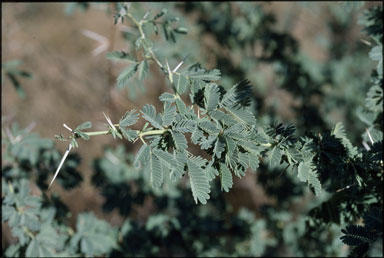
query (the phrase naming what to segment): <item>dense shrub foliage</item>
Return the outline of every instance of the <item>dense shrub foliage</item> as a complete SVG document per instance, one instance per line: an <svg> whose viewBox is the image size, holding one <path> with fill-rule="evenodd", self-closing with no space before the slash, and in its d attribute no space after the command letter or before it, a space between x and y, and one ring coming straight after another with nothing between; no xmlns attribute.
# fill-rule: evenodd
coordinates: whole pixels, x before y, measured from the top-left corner
<svg viewBox="0 0 384 258"><path fill-rule="evenodd" d="M276 16L256 3L127 3L98 4L114 10L107 13L115 24L128 24L136 33L122 32L128 48L109 51L105 58L127 65L116 77L116 88L129 92L134 85L144 87L153 70L157 70L166 81L169 89L158 97L163 109L156 110L154 103L147 103L139 111L129 110L117 121L113 121L105 114L107 125L104 131L91 131L93 122L85 122L73 129L65 125L69 133L54 136L69 145L64 155L55 149L53 139L42 139L29 128L20 129L17 123L2 126L2 220L17 241L3 248L3 257L34 256L56 257L65 256L273 256L382 256L382 211L383 161L382 146L383 130L382 5L361 9L363 5L330 4L329 25L331 33L327 48L328 59L320 64L305 56L294 36L276 29ZM79 186L84 181L78 169L81 158L74 152L86 140L97 141L98 135L110 135L121 142L118 146L105 148L104 154L92 162L92 184L104 198L103 210L107 213L117 210L123 221L120 226L113 226L90 211L79 214L73 227L69 223L70 214L67 205L48 187L56 183L69 190ZM273 201L254 212L245 207L236 207L225 196L236 185L235 177L242 178L248 173L254 173L267 196ZM264 101L269 95L263 72L259 71L260 66L270 67L278 88L295 98L294 118L289 120ZM342 39L353 25L348 17L351 12L358 13L365 44L347 44ZM17 76L31 77L30 73L17 69L17 62L7 62L2 67L2 71L11 81L21 97L25 98ZM210 37L217 49L206 47L215 57L215 65L204 65L204 58L197 55L205 37ZM69 16L80 7L85 12L93 3L68 4L66 10ZM187 37L191 25L198 31L194 43ZM126 146L137 142L140 146L136 154L128 151ZM192 13L196 24L188 24L187 19ZM144 207L150 207L144 216L138 211ZM343 121L335 120L330 112L335 112ZM138 128L139 120L145 120L145 126Z"/></svg>

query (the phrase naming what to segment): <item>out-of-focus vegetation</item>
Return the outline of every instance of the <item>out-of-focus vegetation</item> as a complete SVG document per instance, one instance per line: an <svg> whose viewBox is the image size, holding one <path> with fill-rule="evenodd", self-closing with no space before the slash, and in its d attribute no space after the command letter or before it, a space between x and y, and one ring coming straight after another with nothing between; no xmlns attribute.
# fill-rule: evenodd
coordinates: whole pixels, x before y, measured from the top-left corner
<svg viewBox="0 0 384 258"><path fill-rule="evenodd" d="M347 256L382 256L382 195L383 173L382 138L383 127L382 40L382 3L347 2L333 3L303 3L189 2L185 3L134 3L127 5L118 3L18 4L3 4L2 77L9 77L2 81L2 192L3 256L109 256ZM179 136L192 131L182 123L188 115L182 104L218 114L218 107L244 122L245 127L231 125L231 119L224 115L214 120L230 133L234 147L219 147L211 125L201 126L207 137L192 137L193 146L187 150L203 158L186 161L187 168L206 172L210 186L208 199L201 181L197 191L193 175L187 180L164 174L159 189L154 167L132 165L146 162L144 145L137 138L147 126L126 110L142 110L145 119L156 127L179 128ZM86 123L72 133L81 148L71 150L56 179L58 184L48 191L48 184L62 158L62 151L67 145L53 140L63 122L72 126L87 120L95 121L92 128L105 129L102 112L106 112L114 122L121 118L118 130L109 129L113 142L106 136L95 136L88 142L78 138L88 139ZM165 171L161 156L171 149L177 150L188 143L172 135L152 139L150 163L158 159L161 170ZM128 11L138 20L149 20L140 32L126 15ZM150 104L162 111L158 96L165 105L160 121L145 104ZM176 67L183 59L183 66L177 75L165 66ZM41 136L31 133L34 121ZM182 97L173 101L172 89ZM235 103L245 107L247 112L240 112ZM247 133L248 144L239 132ZM33 74L32 80L19 79ZM9 60L24 60L24 65ZM206 67L190 66L197 62ZM165 80L173 75L176 82ZM124 131L122 124L133 127ZM190 114L190 121L200 119ZM232 178L231 171L242 179ZM141 33L152 36L144 40ZM190 98L181 94L190 91ZM230 88L240 81L237 88Z"/></svg>

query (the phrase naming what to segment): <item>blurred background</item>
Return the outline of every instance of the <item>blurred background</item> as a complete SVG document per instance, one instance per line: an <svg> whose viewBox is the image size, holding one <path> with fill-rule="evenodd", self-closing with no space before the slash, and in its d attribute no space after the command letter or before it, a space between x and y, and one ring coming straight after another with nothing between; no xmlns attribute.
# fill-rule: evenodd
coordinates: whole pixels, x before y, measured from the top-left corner
<svg viewBox="0 0 384 258"><path fill-rule="evenodd" d="M222 79L220 83L227 89L242 79L249 79L253 85L255 114L261 126L276 121L295 124L299 135L311 130L316 133L331 129L337 121L342 121L353 144L361 145L361 135L366 125L358 121L356 109L364 103L369 85L370 73L377 65L367 56L370 49L369 40L359 21L365 10L383 3L370 2L244 2L132 3L131 7L139 18L149 9L153 15L166 7L168 16L180 16L179 24L188 29L188 34L177 34L175 44L165 40L162 34L151 37L157 47L156 53L161 60L168 60L172 68L190 53L187 63L200 62L206 67L221 69ZM140 110L144 104L153 104L157 109L162 106L157 97L165 91L171 91L162 73L155 65L150 66L150 76L142 83L134 78L125 89L117 89L115 80L125 65L106 59L106 52L114 50L133 51L137 32L128 21L114 26L113 15L116 11L116 3L2 3L2 65L18 60L17 67L21 72L16 87L10 78L2 75L2 125L7 126L16 121L21 128L30 127L42 137L54 140L54 134L67 133L63 123L73 128L85 121L92 121L94 130L105 130L106 122L102 113L108 114L115 123L130 109ZM309 251L313 246L301 247L302 253L295 251L283 234L299 234L300 227L293 233L285 233L290 222L302 223L304 214L313 200L313 195L293 174L283 174L281 169L272 170L262 163L259 171L249 173L242 179L234 178L234 186L229 193L219 192L220 205L225 205L227 214L237 214L244 207L251 214L264 223L257 226L267 232L273 232L271 224L281 229L281 235L259 237L265 240L264 249L242 254L317 255L316 251ZM96 179L103 169L102 160L108 151L117 155L134 155L141 146L140 142L133 144L106 136L97 136L88 141L80 141L80 148L73 150L81 159L77 168L83 180L76 188L66 189L56 182L50 191L58 194L69 209L70 226L75 227L78 213L90 210L113 226L121 227L126 218L145 222L147 217L161 210L155 200L132 203L124 212L122 206L128 199L121 198L121 203L108 206L112 193L100 187L102 179ZM7 228L3 226L3 246L15 242ZM337 244L328 254L345 255L347 248ZM55 141L56 148L63 154L68 143ZM340 231L336 229L332 241L337 242ZM40 194L40 188L31 185L33 193ZM139 129L144 123L141 119L134 129ZM265 217L277 215L273 223ZM238 232L232 222L231 234ZM213 196L210 205L217 205ZM241 254L240 246L234 254ZM271 212L268 207L276 207ZM121 192L113 194L125 195Z"/></svg>

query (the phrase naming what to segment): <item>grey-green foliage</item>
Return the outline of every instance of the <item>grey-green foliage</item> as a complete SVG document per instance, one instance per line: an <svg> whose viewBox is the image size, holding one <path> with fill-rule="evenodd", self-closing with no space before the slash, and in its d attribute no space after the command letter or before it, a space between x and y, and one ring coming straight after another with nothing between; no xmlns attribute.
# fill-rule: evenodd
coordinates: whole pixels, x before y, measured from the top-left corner
<svg viewBox="0 0 384 258"><path fill-rule="evenodd" d="M148 128L139 132L136 136L149 141L139 151L136 157L135 164L147 165L151 175L151 185L159 188L165 176L170 176L174 179L179 178L187 172L190 179L192 193L196 202L206 203L209 198L210 188L209 182L219 175L223 191L229 191L233 184L233 175L242 178L249 167L255 170L258 166L258 159L262 156L262 152L268 152L271 160L271 165L279 165L283 160L284 155L288 157L288 164L299 169L298 174L299 178L314 187L316 194L320 194L321 186L314 166L311 162L314 155L300 155L293 157L287 149L291 147L304 150L306 142L302 140L299 145L294 145L294 128L284 129L280 127L276 128L268 134L264 133L262 128L256 126L256 119L248 106L250 101L251 89L249 82L245 80L235 85L227 91L221 86L212 81L219 78L219 72L215 70L206 70L199 65L192 65L180 71L177 75L185 80L181 92L178 80L171 82L175 93L163 93L159 98L164 104L163 113L158 113L153 105L147 104L141 110L142 115L156 130ZM187 132L192 133L190 136L193 143L199 145L211 158L209 162L201 157L192 155L188 150ZM132 112L127 113L120 121L120 128L128 124L132 126L138 119ZM192 106L184 102L179 94L188 94L188 89ZM130 141L135 140L131 137L127 137L123 130L123 136ZM198 110L197 114L194 105Z"/></svg>
<svg viewBox="0 0 384 258"><path fill-rule="evenodd" d="M143 24L152 23L147 12L141 20L136 19L126 5L120 13L120 18L128 18L137 28L140 35L135 44L136 55L140 52L145 60L140 62L129 57L134 55L116 51L109 53L107 57L117 60L129 60L135 63L124 70L118 77L118 82L125 86L133 73L141 65L139 76L146 73L146 62L156 64L168 79L170 87L175 93L163 93L159 98L164 104L163 113L157 113L156 108L150 104L145 105L141 111L143 118L148 121L144 128L136 132L123 125L123 129L110 126L109 130L113 136L122 136L132 142L140 138L145 143L138 153L135 163L150 167L151 185L158 188L167 174L174 180L187 174L190 179L192 194L196 202L206 203L210 192L210 181L219 175L222 190L227 191L233 186L233 175L242 178L248 168L255 170L260 166L258 160L262 157L268 157L270 167L285 165L296 172L299 179L313 188L316 195L320 194L322 187L319 174L328 168L324 156L331 157L336 167L339 159L346 161L346 157L336 157L334 151L340 151L347 154L348 158L356 158L357 152L345 135L341 124L337 123L332 132L319 137L302 137L296 140L294 127L277 124L263 127L257 124L255 115L250 107L252 92L252 87L249 81L243 80L229 88L217 84L222 72L216 69L206 69L198 63L180 69L186 60L181 61L174 70L170 68L168 62L163 62L157 58L154 52L154 44L143 30ZM191 133L190 139L193 144L197 145L210 156L209 160L191 154L188 150L188 136L182 134ZM185 101L182 94L189 94L191 105ZM130 129L131 133L123 133ZM333 138L341 140L333 142ZM329 147L324 149L322 145Z"/></svg>
<svg viewBox="0 0 384 258"><path fill-rule="evenodd" d="M28 181L24 179L12 182L6 182L3 177L2 182L2 194L4 197L2 205L2 223L8 222L12 235L18 239L18 242L8 247L5 253L6 257L17 257L21 256L34 257L51 257L76 256L82 254L89 256L100 255L108 253L116 246L116 235L117 231L104 221L98 219L92 214L88 213L80 214L77 219L77 225L75 232L66 225L60 223L56 217L61 217L65 214L58 214L54 206L46 207L46 203L41 196L31 195Z"/></svg>

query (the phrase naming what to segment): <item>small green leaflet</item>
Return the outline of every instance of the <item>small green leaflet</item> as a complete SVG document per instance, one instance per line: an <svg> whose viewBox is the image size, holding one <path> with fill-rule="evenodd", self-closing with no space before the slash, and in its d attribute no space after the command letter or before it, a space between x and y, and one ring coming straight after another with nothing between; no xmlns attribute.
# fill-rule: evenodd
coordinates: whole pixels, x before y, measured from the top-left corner
<svg viewBox="0 0 384 258"><path fill-rule="evenodd" d="M160 100L160 101L164 102L168 102L172 103L176 101L176 96L170 93L166 92L162 94L161 94L159 98Z"/></svg>
<svg viewBox="0 0 384 258"><path fill-rule="evenodd" d="M128 129L123 128L125 127L120 127L120 131L121 130L123 136L129 141L134 141L138 136L138 135L137 131Z"/></svg>
<svg viewBox="0 0 384 258"><path fill-rule="evenodd" d="M191 133L195 131L196 127L196 122L194 120L190 120L184 119L186 120L182 120L173 125L173 130L176 131L184 133L189 132Z"/></svg>
<svg viewBox="0 0 384 258"><path fill-rule="evenodd" d="M159 159L152 153L151 155L149 167L150 169L150 180L151 186L155 188L159 188L161 186L163 179L163 173Z"/></svg>
<svg viewBox="0 0 384 258"><path fill-rule="evenodd" d="M147 61L146 59L142 61L139 65L137 69L138 69L138 78L139 80L143 80L148 74L149 70L149 66Z"/></svg>
<svg viewBox="0 0 384 258"><path fill-rule="evenodd" d="M172 124L176 117L176 106L170 106L172 105L168 102L165 102L164 104L163 121L163 126L168 126Z"/></svg>
<svg viewBox="0 0 384 258"><path fill-rule="evenodd" d="M223 137L218 137L213 150L214 154L217 158L220 158L222 153L225 149L225 144L222 138Z"/></svg>
<svg viewBox="0 0 384 258"><path fill-rule="evenodd" d="M219 175L219 171L214 167L212 166L207 169L205 169L206 173L206 176L209 181L212 181L215 177Z"/></svg>
<svg viewBox="0 0 384 258"><path fill-rule="evenodd" d="M127 111L125 115L120 119L119 123L120 127L125 127L133 125L138 121L139 117L140 116L136 113L136 110L130 110L132 111Z"/></svg>
<svg viewBox="0 0 384 258"><path fill-rule="evenodd" d="M174 159L173 155L172 155L169 153L159 149L153 149L153 152L161 162L161 164L166 166L167 168L171 169L178 166L178 162Z"/></svg>
<svg viewBox="0 0 384 258"><path fill-rule="evenodd" d="M194 144L199 144L199 143L203 137L204 140L204 137L205 139L204 134L202 130L200 130L197 126L193 132L192 131L191 139Z"/></svg>
<svg viewBox="0 0 384 258"><path fill-rule="evenodd" d="M279 165L280 163L281 157L281 153L280 149L276 146L270 151L270 156L269 154L270 160L270 166L274 167L275 166Z"/></svg>
<svg viewBox="0 0 384 258"><path fill-rule="evenodd" d="M204 94L206 102L206 110L209 111L214 110L217 106L219 102L220 98L220 96L219 87L215 84L209 84L205 89Z"/></svg>
<svg viewBox="0 0 384 258"><path fill-rule="evenodd" d="M178 111L182 114L186 113L187 111L187 109L185 103L179 98L176 99L176 104Z"/></svg>
<svg viewBox="0 0 384 258"><path fill-rule="evenodd" d="M156 110L154 106L149 104L147 104L142 108L141 113L143 114L143 118L145 119L152 124L155 128L162 129L163 129L162 125L161 124L161 117L160 119L157 115L156 117Z"/></svg>
<svg viewBox="0 0 384 258"><path fill-rule="evenodd" d="M217 69L207 70L203 68L202 68L200 64L194 64L188 68L188 71L184 72L184 75L191 79L196 80L201 80L216 81L220 79L221 72Z"/></svg>
<svg viewBox="0 0 384 258"><path fill-rule="evenodd" d="M254 115L249 111L243 108L235 107L226 107L225 105L225 109L232 115L234 119L241 123L248 125L252 125L251 126L256 124L256 119Z"/></svg>
<svg viewBox="0 0 384 258"><path fill-rule="evenodd" d="M139 166L139 162L142 164L140 165L144 165L150 157L150 149L148 145L147 144L143 144L137 153L135 157L135 159L133 165L137 167Z"/></svg>
<svg viewBox="0 0 384 258"><path fill-rule="evenodd" d="M178 94L182 94L186 91L189 84L189 80L184 76L180 74L174 74L173 80L176 91Z"/></svg>
<svg viewBox="0 0 384 258"><path fill-rule="evenodd" d="M306 162L301 162L298 167L298 176L301 181L306 182L313 187L314 187L315 193L318 196L320 194L321 190L321 184L316 173L315 168L310 160Z"/></svg>
<svg viewBox="0 0 384 258"><path fill-rule="evenodd" d="M197 204L199 200L202 204L206 204L208 199L209 199L210 187L209 183L204 171L197 165L192 161L188 159L187 163L188 169L188 174L189 174L192 193L196 204Z"/></svg>
<svg viewBox="0 0 384 258"><path fill-rule="evenodd" d="M89 140L90 139L89 135L83 132L80 131L75 133L81 137L81 138L85 140Z"/></svg>
<svg viewBox="0 0 384 258"><path fill-rule="evenodd" d="M137 61L131 56L127 53L123 51L111 51L113 52L108 52L106 55L107 58L113 60L118 60L131 61L137 63Z"/></svg>
<svg viewBox="0 0 384 258"><path fill-rule="evenodd" d="M92 123L88 121L89 122L85 122L75 128L74 131L80 131L86 129L88 129L92 127Z"/></svg>
<svg viewBox="0 0 384 258"><path fill-rule="evenodd" d="M138 66L138 64L133 64L135 65L131 65L123 70L117 78L117 88L119 89L123 89L126 85L127 87L130 78L136 73Z"/></svg>
<svg viewBox="0 0 384 258"><path fill-rule="evenodd" d="M216 125L213 123L207 120L202 120L204 121L199 122L198 126L206 132L210 134L218 134L220 130L221 129L218 129Z"/></svg>
<svg viewBox="0 0 384 258"><path fill-rule="evenodd" d="M182 133L177 132L173 131L171 131L173 140L175 145L176 149L180 150L184 150L188 147L186 138L185 137Z"/></svg>
<svg viewBox="0 0 384 258"><path fill-rule="evenodd" d="M231 171L230 171L228 167L226 167L224 163L222 163L220 164L221 188L226 192L228 192L231 187L232 189L233 184Z"/></svg>

